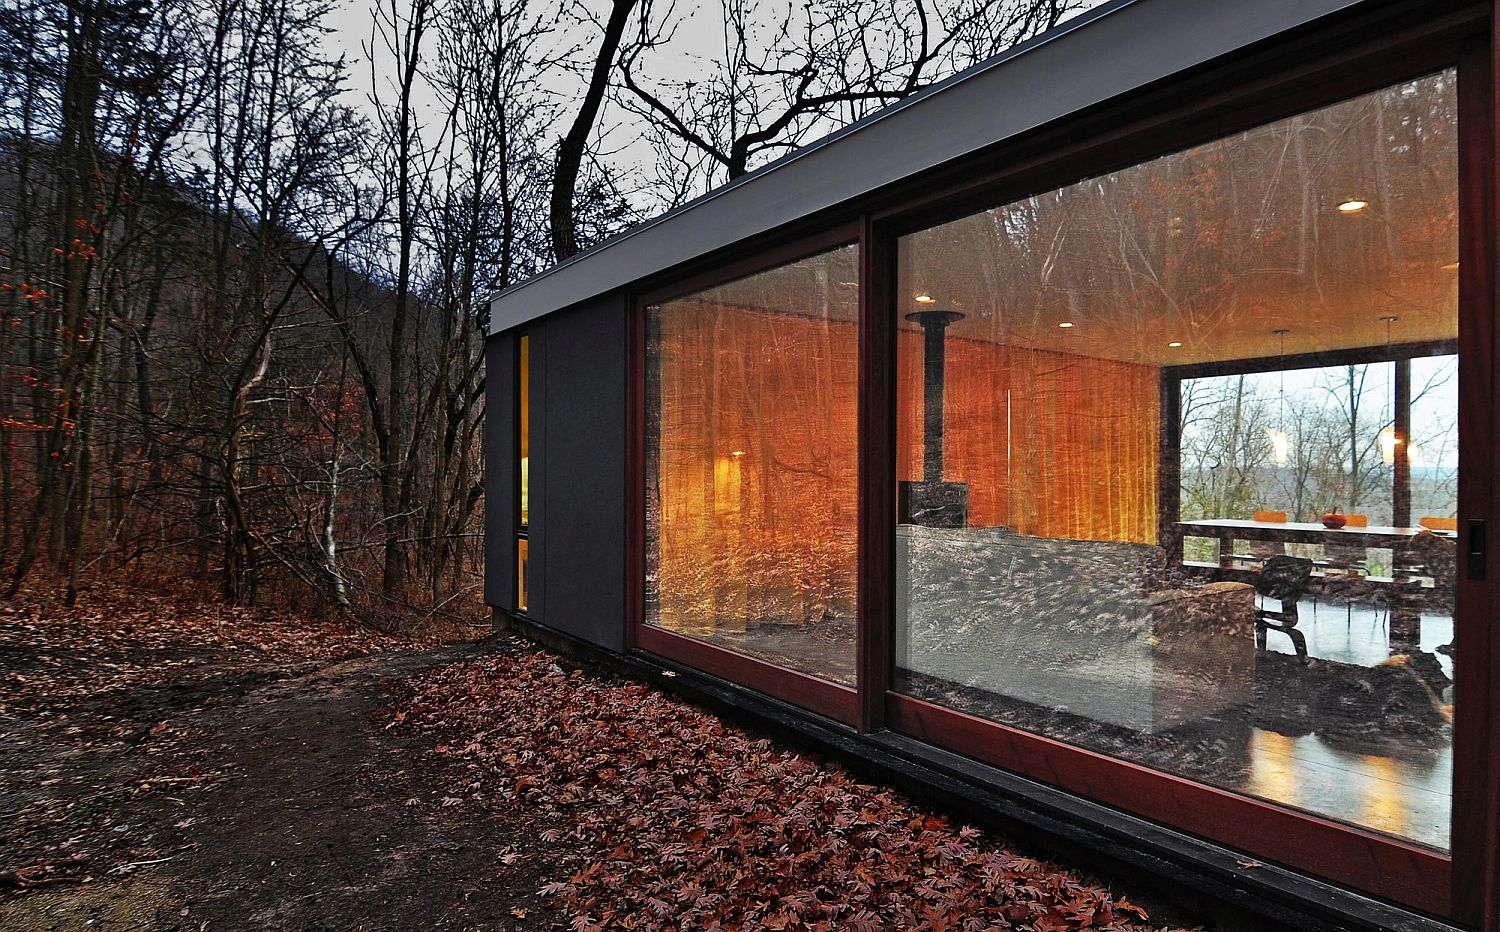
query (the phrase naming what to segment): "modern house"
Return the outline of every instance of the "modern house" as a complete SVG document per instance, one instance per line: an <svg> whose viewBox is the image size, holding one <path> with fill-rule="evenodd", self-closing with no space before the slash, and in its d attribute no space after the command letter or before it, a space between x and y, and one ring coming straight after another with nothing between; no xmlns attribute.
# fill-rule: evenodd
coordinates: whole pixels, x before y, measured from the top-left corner
<svg viewBox="0 0 1500 932"><path fill-rule="evenodd" d="M1080 843L1294 927L1500 930L1500 630L1486 530L1497 504L1497 5L1439 0L1116 0L512 288L492 301L487 361L487 602L525 627L769 710L850 753L893 759L997 801L1009 821Z"/></svg>

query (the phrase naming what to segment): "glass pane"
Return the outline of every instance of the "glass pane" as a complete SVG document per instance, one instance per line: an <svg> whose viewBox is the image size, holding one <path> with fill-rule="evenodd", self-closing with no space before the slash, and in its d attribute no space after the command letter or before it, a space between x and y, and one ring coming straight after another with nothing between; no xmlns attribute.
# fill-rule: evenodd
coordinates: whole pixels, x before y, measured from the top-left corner
<svg viewBox="0 0 1500 932"><path fill-rule="evenodd" d="M647 309L647 623L840 683L854 683L855 607L857 560L857 252L851 245Z"/></svg>
<svg viewBox="0 0 1500 932"><path fill-rule="evenodd" d="M527 609L528 603L528 558L529 542L527 538L517 538L518 563L517 568L517 610L524 613Z"/></svg>
<svg viewBox="0 0 1500 932"><path fill-rule="evenodd" d="M1448 847L1451 808L1457 438L1457 167L1455 74L1447 71L906 236L899 243L896 686L905 693L1046 736L1443 850Z"/></svg>
<svg viewBox="0 0 1500 932"><path fill-rule="evenodd" d="M529 526L529 434L530 408L529 337L524 335L519 339L518 360L518 408L519 492L519 520L522 527Z"/></svg>

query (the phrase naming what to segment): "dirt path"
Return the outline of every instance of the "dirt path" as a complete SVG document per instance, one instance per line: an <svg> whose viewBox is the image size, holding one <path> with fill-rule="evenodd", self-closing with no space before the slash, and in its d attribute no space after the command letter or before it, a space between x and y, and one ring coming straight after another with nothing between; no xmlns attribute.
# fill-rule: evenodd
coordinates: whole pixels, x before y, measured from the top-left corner
<svg viewBox="0 0 1500 932"><path fill-rule="evenodd" d="M0 719L0 778L7 810L25 814L10 831L26 830L32 847L48 831L47 869L11 874L10 887L58 878L59 883L0 893L0 928L23 930L104 929L400 929L551 928L560 918L535 900L547 865L526 853L540 826L510 819L449 796L449 779L412 739L385 730L379 712L398 698L402 678L414 672L498 649L491 641L413 653L376 655L315 669L251 669L206 683L170 684L80 703L75 722L109 703L112 741L86 742L87 724L49 736L16 716ZM69 866L67 833L89 854ZM0 841L14 852L22 842L0 827Z"/></svg>

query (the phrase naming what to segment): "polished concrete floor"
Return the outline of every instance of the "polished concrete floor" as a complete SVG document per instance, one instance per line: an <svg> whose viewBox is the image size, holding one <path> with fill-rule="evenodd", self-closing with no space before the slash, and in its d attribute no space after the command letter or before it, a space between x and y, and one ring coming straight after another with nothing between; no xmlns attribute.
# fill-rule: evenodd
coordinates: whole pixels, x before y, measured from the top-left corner
<svg viewBox="0 0 1500 932"><path fill-rule="evenodd" d="M1339 742L1317 732L1293 736L1258 728L1251 735L1251 769L1238 790L1443 850L1448 848L1452 801L1453 748L1450 731L1417 739L1397 734L1375 734L1369 742ZM1310 657L1353 665L1374 666L1390 658L1384 613L1355 606L1351 617L1342 606L1298 605ZM1436 649L1453 642L1453 620L1448 616L1423 615L1419 650L1436 657L1449 677L1454 676L1453 660ZM1286 654L1293 653L1289 642L1272 634L1268 648ZM1451 685L1438 698L1445 703L1452 703Z"/></svg>
<svg viewBox="0 0 1500 932"><path fill-rule="evenodd" d="M1296 661L1290 639L1271 631L1266 655L1256 664L1257 695L1250 707L1204 716L1200 721L1158 735L1134 732L1008 699L1003 682L959 687L941 677L942 658L924 657L923 674L898 674L898 688L925 699L1171 772L1440 849L1448 847L1452 785L1452 730L1441 721L1413 727L1398 711L1340 711L1337 700L1369 687L1369 676L1390 665L1392 653L1387 612L1364 607L1307 603L1298 606L1311 664ZM854 684L855 657L854 622L838 618L804 628L766 625L742 633L720 632L704 638L722 647L848 685ZM1436 649L1453 641L1452 619L1428 614L1422 620L1418 652L1452 678L1453 660ZM1432 691L1438 706L1452 702L1452 687Z"/></svg>

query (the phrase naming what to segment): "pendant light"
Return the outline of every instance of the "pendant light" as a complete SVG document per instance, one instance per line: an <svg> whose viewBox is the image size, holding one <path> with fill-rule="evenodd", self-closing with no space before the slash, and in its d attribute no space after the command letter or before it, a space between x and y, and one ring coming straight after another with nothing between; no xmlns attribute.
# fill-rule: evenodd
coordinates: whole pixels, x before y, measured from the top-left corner
<svg viewBox="0 0 1500 932"><path fill-rule="evenodd" d="M1387 392L1386 397L1386 405L1383 406L1382 419L1386 424L1380 432L1379 441L1382 462L1386 465L1395 464L1397 447L1400 442L1393 425L1394 416L1388 407L1391 401L1391 393ZM1387 344L1388 356L1392 345L1392 325L1398 318L1394 316L1385 316L1378 319L1385 323L1387 331Z"/></svg>
<svg viewBox="0 0 1500 932"><path fill-rule="evenodd" d="M1288 328L1278 328L1271 331L1278 336L1280 343L1278 359L1279 383L1278 427L1266 427L1266 434L1272 446L1273 460L1277 466L1285 466L1289 459L1290 449L1290 436L1284 428L1286 422L1285 399L1285 335L1290 332Z"/></svg>

